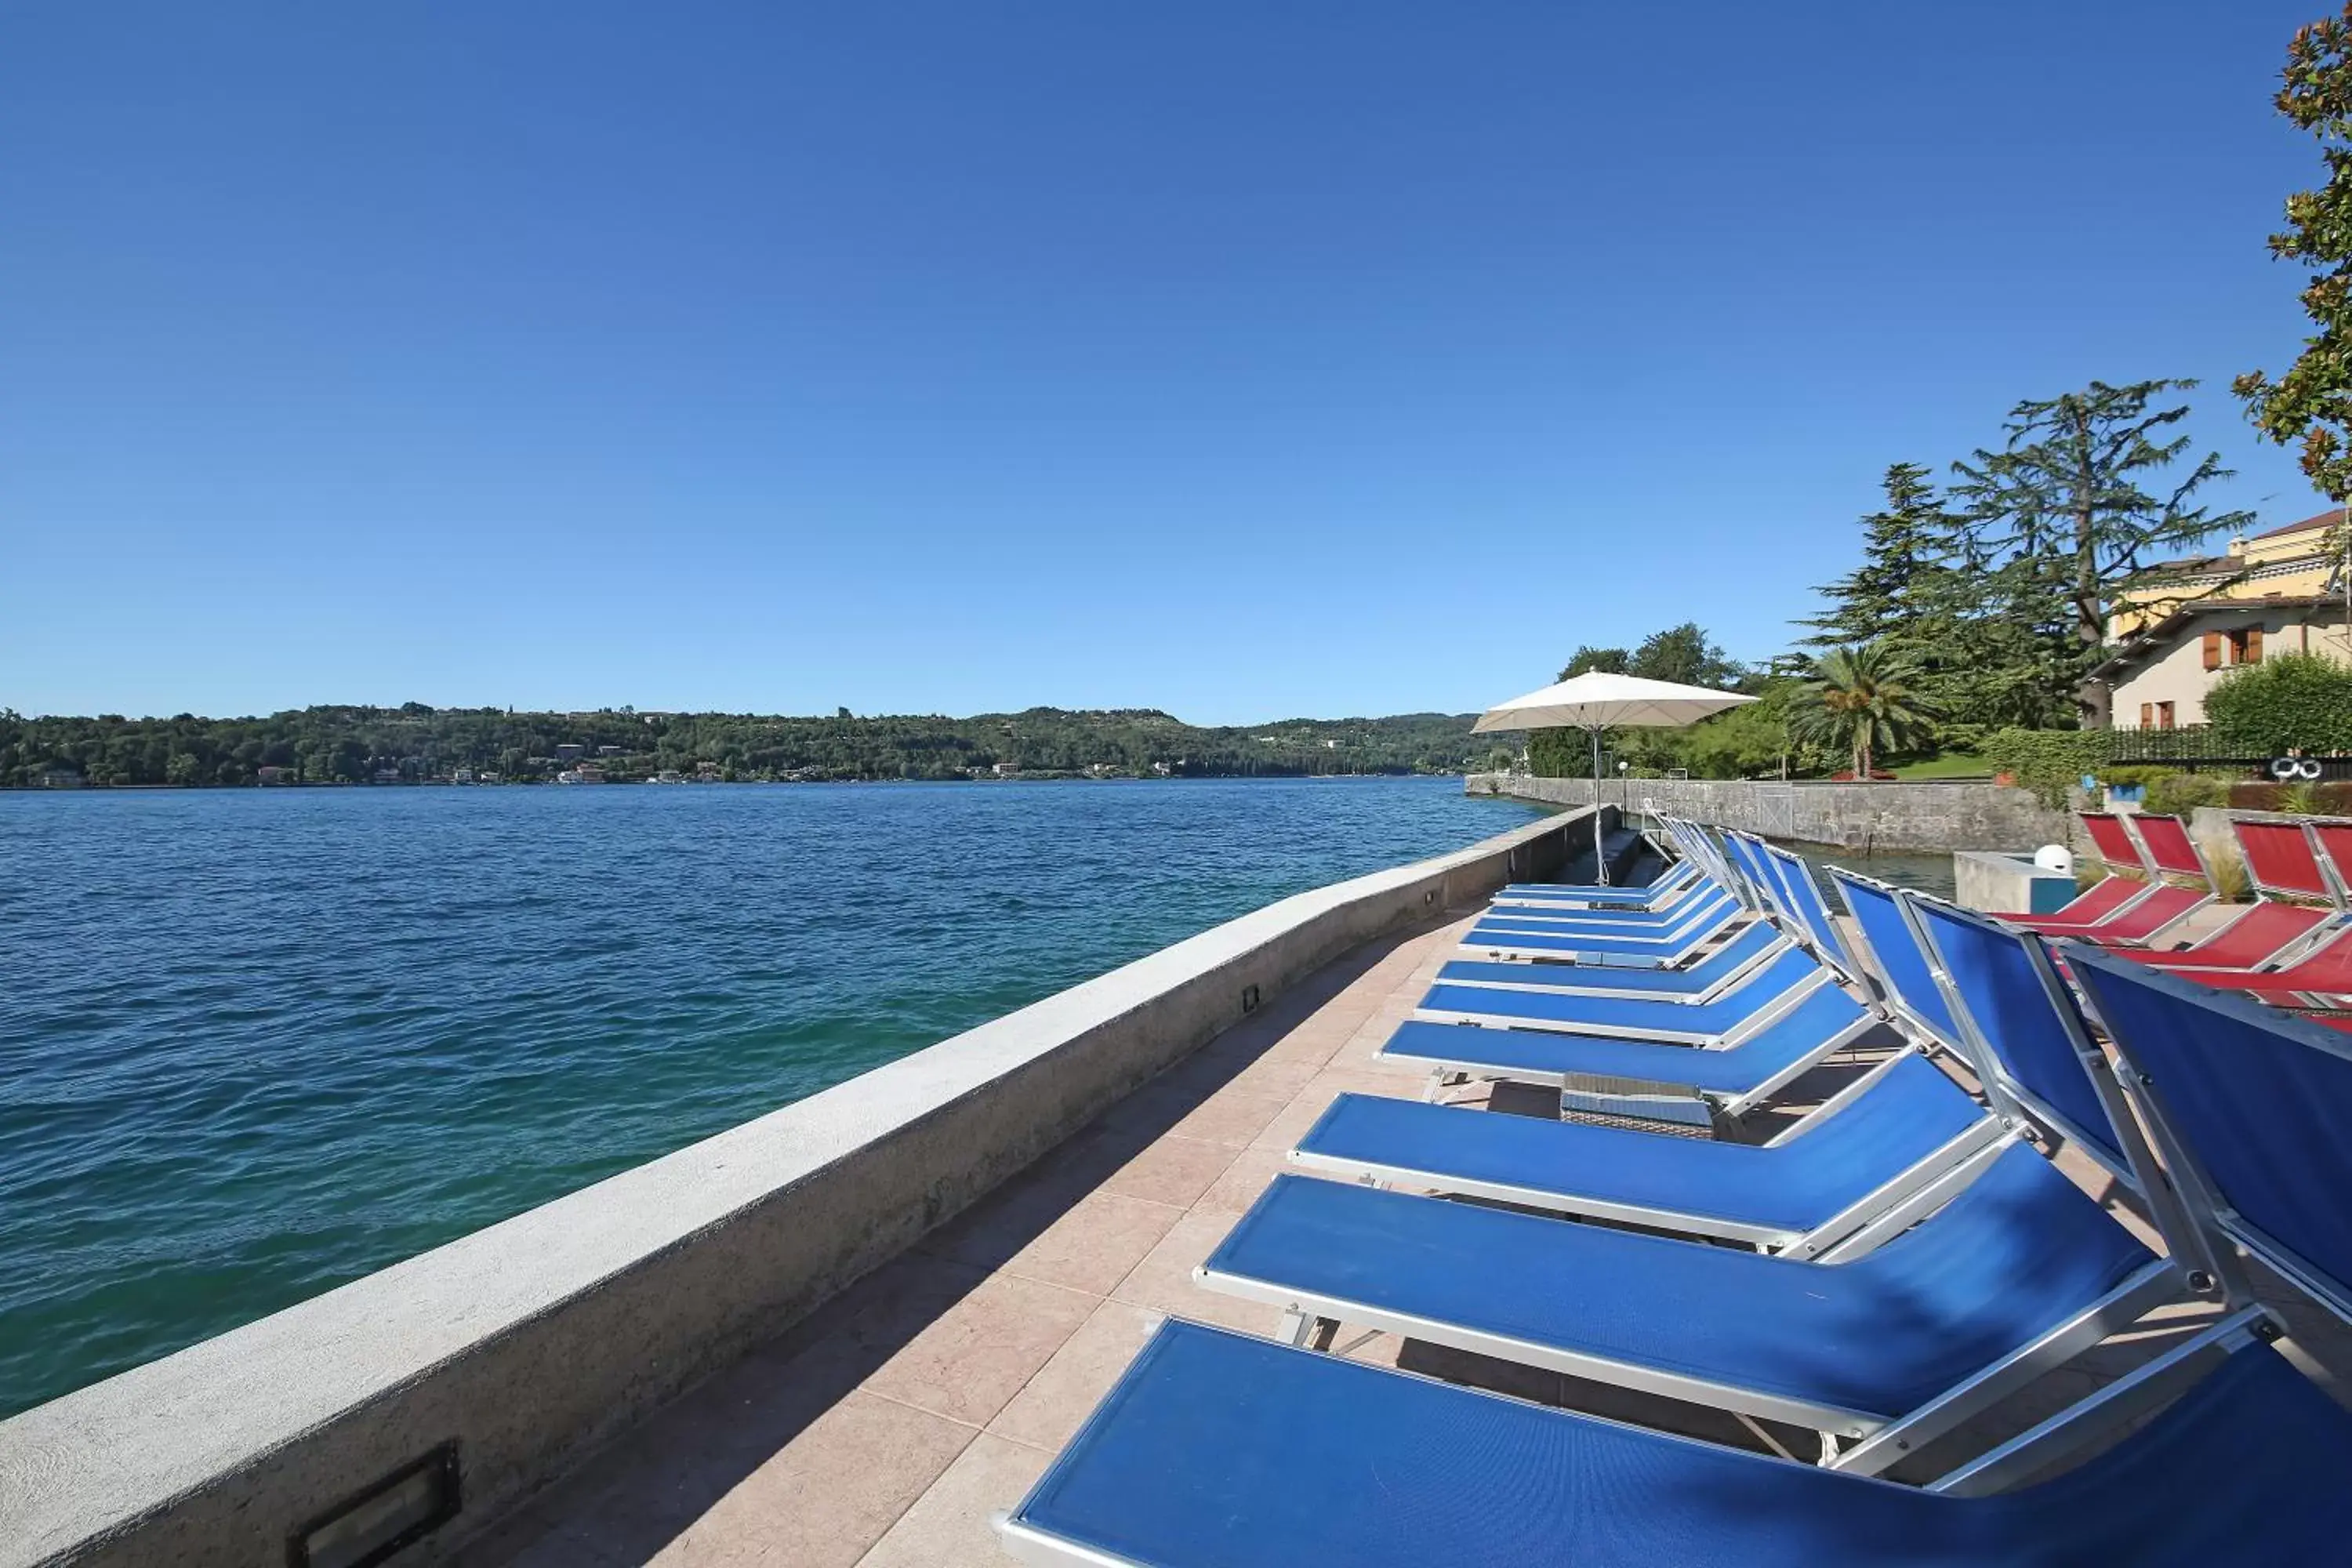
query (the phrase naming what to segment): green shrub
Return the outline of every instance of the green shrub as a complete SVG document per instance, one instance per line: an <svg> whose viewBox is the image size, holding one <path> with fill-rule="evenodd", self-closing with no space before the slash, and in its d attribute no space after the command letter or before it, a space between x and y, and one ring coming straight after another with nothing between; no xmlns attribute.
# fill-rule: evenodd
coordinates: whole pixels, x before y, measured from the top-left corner
<svg viewBox="0 0 2352 1568"><path fill-rule="evenodd" d="M2185 817L2200 806L2223 806L2231 804L2231 787L2230 779L2218 775L2176 772L2150 783L2142 806L2148 812Z"/></svg>
<svg viewBox="0 0 2352 1568"><path fill-rule="evenodd" d="M2276 755L2295 748L2313 752L2352 751L2352 668L2318 655L2292 653L2231 669L2216 683L2204 700L2206 716L2215 733L2231 744L2250 752Z"/></svg>
<svg viewBox="0 0 2352 1568"><path fill-rule="evenodd" d="M2310 815L2334 816L2352 816L2352 783L2299 781L2290 784L2271 784L2242 785L2231 791L2231 805L2240 808L2272 811L2290 815Z"/></svg>
<svg viewBox="0 0 2352 1568"><path fill-rule="evenodd" d="M2150 787L2160 782L2180 775L2180 769L2158 764L2122 764L2109 763L2097 768L2096 775L2101 784L2110 788Z"/></svg>
<svg viewBox="0 0 2352 1568"><path fill-rule="evenodd" d="M2000 730L1987 737L1981 751L1995 772L2011 773L2020 786L2032 790L2052 810L2065 810L2071 791L2085 773L2096 773L2107 757L2108 737L2105 731Z"/></svg>

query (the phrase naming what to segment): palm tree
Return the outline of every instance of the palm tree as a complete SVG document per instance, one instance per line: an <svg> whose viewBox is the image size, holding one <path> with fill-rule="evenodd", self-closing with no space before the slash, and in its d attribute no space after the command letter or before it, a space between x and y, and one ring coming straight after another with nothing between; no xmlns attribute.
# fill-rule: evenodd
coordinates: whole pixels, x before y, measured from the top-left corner
<svg viewBox="0 0 2352 1568"><path fill-rule="evenodd" d="M1919 689L1923 672L1913 654L1890 647L1882 639L1858 647L1832 648L1815 661L1810 679L1792 695L1790 727L1797 739L1848 752L1857 781L1870 778L1873 752L1900 748L1921 737L1935 713L1935 703Z"/></svg>

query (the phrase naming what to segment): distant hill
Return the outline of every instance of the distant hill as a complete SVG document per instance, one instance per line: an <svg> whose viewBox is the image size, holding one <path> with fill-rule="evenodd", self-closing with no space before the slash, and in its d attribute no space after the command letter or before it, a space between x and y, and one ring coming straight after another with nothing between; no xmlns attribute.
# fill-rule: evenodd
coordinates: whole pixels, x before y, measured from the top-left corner
<svg viewBox="0 0 2352 1568"><path fill-rule="evenodd" d="M1498 748L1493 738L1471 735L1475 715L1419 714L1331 720L1289 719L1251 726L1200 728L1157 710L1068 710L1046 708L958 719L940 716L805 717L599 710L583 714L441 709L411 702L396 708L321 706L249 719L26 717L0 710L0 786L172 784L228 786L269 783L425 783L467 773L513 783L547 782L584 763L614 783L653 777L822 780L945 779L1000 776L1259 776L1461 772L1487 764Z"/></svg>

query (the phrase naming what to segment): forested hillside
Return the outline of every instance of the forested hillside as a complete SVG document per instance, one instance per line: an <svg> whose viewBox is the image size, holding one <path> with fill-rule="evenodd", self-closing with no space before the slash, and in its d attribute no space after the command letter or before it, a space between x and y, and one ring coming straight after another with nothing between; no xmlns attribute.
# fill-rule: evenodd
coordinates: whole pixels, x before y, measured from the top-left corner
<svg viewBox="0 0 2352 1568"><path fill-rule="evenodd" d="M1415 714L1376 719L1290 720L1249 727L1197 728L1155 710L1076 711L1045 709L960 719L931 716L807 717L635 712L626 710L576 713L435 709L413 702L397 708L317 707L251 719L26 717L0 710L0 786L82 782L93 785L240 785L262 783L430 782L467 770L504 782L543 782L579 760L598 767L613 782L673 774L737 780L953 779L996 773L1001 763L1026 774L1241 776L1465 771L1497 752L1496 738L1470 735L1471 715Z"/></svg>

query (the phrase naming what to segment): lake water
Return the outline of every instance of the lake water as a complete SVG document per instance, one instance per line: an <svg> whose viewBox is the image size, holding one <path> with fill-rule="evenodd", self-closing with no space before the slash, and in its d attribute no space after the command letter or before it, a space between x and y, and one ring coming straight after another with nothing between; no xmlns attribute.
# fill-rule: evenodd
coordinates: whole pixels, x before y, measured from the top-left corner
<svg viewBox="0 0 2352 1568"><path fill-rule="evenodd" d="M311 790L0 795L0 1415L16 1411L284 1306L789 1102L1292 892L1476 842L1539 814L1436 778L1072 784Z"/></svg>
<svg viewBox="0 0 2352 1568"><path fill-rule="evenodd" d="M1910 889L1948 900L1954 896L1956 884L1953 859L1951 853L1885 853L1870 855L1818 845L1794 844L1789 845L1819 869L1833 865L1898 887ZM1836 909L1843 909L1826 878L1817 878Z"/></svg>

